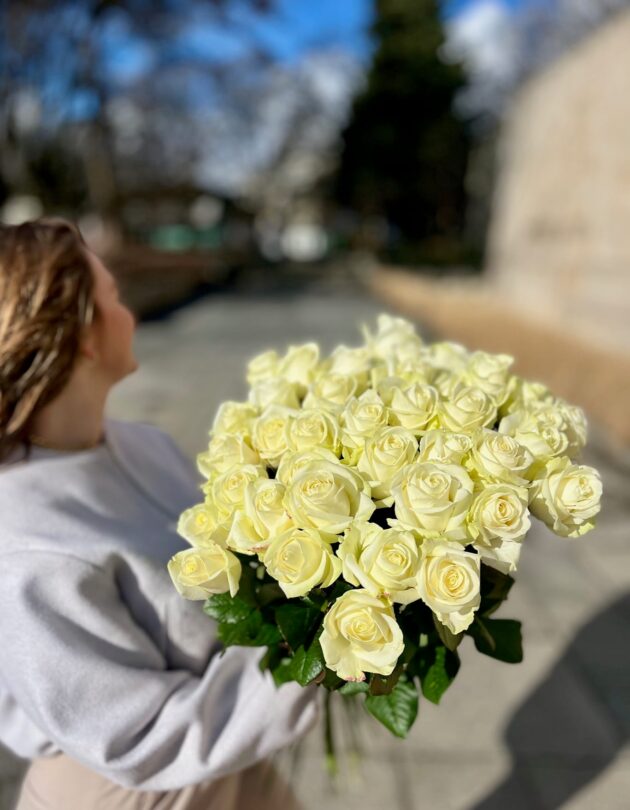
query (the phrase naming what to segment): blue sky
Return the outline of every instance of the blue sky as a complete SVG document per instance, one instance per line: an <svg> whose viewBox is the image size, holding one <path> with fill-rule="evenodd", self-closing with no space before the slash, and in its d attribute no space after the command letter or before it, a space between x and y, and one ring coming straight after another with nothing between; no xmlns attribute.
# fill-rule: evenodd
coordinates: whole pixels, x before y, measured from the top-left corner
<svg viewBox="0 0 630 810"><path fill-rule="evenodd" d="M367 61L371 53L369 29L373 13L374 0L281 0L277 0L276 10L267 17L243 15L248 24L253 26L258 40L281 62L289 63L297 61L308 51L337 46ZM105 54L110 57L108 68L113 76L123 81L132 78L133 74L146 68L150 55L139 41L127 35L115 17L109 31L109 46L105 46ZM232 36L224 30L216 31L201 19L191 19L190 24L180 40L180 46L190 54L190 49L215 58L220 54L228 60L239 55L243 47L243 40L237 35ZM450 17L470 8L482 0L441 0L445 17ZM501 0L507 7L515 9L532 0Z"/></svg>
<svg viewBox="0 0 630 810"><path fill-rule="evenodd" d="M268 17L249 17L245 11L239 12L246 22L254 28L256 39L281 62L289 63L299 62L308 51L338 47L355 55L367 63L372 50L369 29L373 14L374 0L278 0L275 9ZM132 34L123 14L113 13L103 34L102 53L108 75L123 87L148 69L154 56L149 47ZM173 54L179 49L188 54L195 50L201 57L233 59L243 51L244 41L238 34L231 35L225 30L218 31L202 17L186 20L185 27L177 41L171 44ZM440 0L445 17L452 17L484 0ZM506 6L514 9L534 0L499 0ZM82 110L88 109L93 102L89 99L76 98L72 101Z"/></svg>
<svg viewBox="0 0 630 810"><path fill-rule="evenodd" d="M369 42L367 31L372 15L372 2L368 0L315 0L279 0L277 13L272 16L269 21L259 25L259 30L264 34L267 43L279 57L290 61L305 51L321 45L346 47L350 44L353 50L363 57L369 53Z"/></svg>
<svg viewBox="0 0 630 810"><path fill-rule="evenodd" d="M465 9L475 5L479 0L448 0L445 4L447 13L451 14L455 14ZM506 7L515 9L526 4L527 0L502 0L502 2Z"/></svg>
<svg viewBox="0 0 630 810"><path fill-rule="evenodd" d="M269 20L256 26L264 35L266 43L281 60L291 61L310 49L319 45L333 46L337 44L364 58L370 55L368 28L373 14L373 0L298 0L278 0L279 12L272 15ZM445 16L455 15L479 2L481 0L442 0L442 6ZM516 9L532 0L500 0L506 7Z"/></svg>

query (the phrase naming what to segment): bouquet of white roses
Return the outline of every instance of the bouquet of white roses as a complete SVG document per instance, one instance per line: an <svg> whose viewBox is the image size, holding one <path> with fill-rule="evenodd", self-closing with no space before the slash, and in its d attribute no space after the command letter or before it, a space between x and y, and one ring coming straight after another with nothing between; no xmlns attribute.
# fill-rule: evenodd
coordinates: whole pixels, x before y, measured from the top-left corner
<svg viewBox="0 0 630 810"><path fill-rule="evenodd" d="M601 484L597 470L574 463L586 440L586 421L582 410L553 396L544 385L528 382L511 373L512 357L469 351L451 342L424 344L409 322L381 314L375 334L365 329L365 343L359 348L338 347L325 359L315 343L291 347L282 358L273 350L255 357L248 365L249 401L222 403L215 418L208 449L197 457L205 500L182 513L177 530L191 547L177 553L167 565L176 589L187 599L205 600L204 610L218 622L218 635L224 644L267 647L260 666L270 670L276 682L316 683L346 695L365 693L364 707L395 734L404 738L416 717L419 693L436 704L459 670L458 644L468 634L480 652L512 664L522 659L520 622L492 617L509 592L532 514L560 536L576 537L590 530L600 506Z"/></svg>

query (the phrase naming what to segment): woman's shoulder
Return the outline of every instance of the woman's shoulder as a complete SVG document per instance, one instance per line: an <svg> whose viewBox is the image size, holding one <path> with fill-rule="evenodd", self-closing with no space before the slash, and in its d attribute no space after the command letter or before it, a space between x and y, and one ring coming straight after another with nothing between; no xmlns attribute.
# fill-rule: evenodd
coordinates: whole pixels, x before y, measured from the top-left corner
<svg viewBox="0 0 630 810"><path fill-rule="evenodd" d="M149 520L154 532L162 529L169 538L180 512L202 499L196 467L179 449L171 437L155 425L107 419L105 443L92 450L61 454L38 449L32 459L0 468L0 509L2 533L0 554L12 548L23 549L31 547L84 547L86 533L92 538L112 539L119 535L139 536L146 532Z"/></svg>
<svg viewBox="0 0 630 810"><path fill-rule="evenodd" d="M159 500L166 506L171 505L171 511L180 512L201 497L199 493L201 478L192 460L186 456L172 437L158 426L147 422L133 422L114 419L107 419L106 424L107 444L114 459L129 477L133 478L140 489L150 490L150 496Z"/></svg>

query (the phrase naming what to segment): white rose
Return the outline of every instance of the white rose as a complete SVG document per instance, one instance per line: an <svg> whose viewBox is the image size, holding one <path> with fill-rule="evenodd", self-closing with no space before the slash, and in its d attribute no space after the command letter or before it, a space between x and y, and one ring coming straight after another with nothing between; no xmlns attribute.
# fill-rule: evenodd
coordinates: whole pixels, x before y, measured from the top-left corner
<svg viewBox="0 0 630 810"><path fill-rule="evenodd" d="M201 487L207 497L209 505L216 509L221 523L229 520L237 509L241 509L244 505L245 491L248 484L258 479L268 477L265 468L259 465L242 465L232 468Z"/></svg>
<svg viewBox="0 0 630 810"><path fill-rule="evenodd" d="M464 524L467 512L473 498L473 483L468 474L463 468L457 465L428 462L409 464L398 475L392 485L396 518L396 527L411 530L423 537L434 536L444 536L456 539L465 538Z"/></svg>
<svg viewBox="0 0 630 810"><path fill-rule="evenodd" d="M314 409L304 409L298 413L289 426L289 440L291 449L296 452L308 450L314 447L321 447L330 451L336 455L340 455L340 432L336 418L331 414Z"/></svg>
<svg viewBox="0 0 630 810"><path fill-rule="evenodd" d="M316 586L328 587L336 580L341 572L341 562L334 554L331 546L318 531L311 529L292 528L271 541L263 556L263 562L269 574L277 581L287 598L293 598L305 595Z"/></svg>
<svg viewBox="0 0 630 810"><path fill-rule="evenodd" d="M453 398L461 386L461 379L460 375L444 369L441 369L434 372L431 376L430 380L431 384L438 392L441 398L447 400Z"/></svg>
<svg viewBox="0 0 630 810"><path fill-rule="evenodd" d="M346 532L344 538L337 548L337 554L343 562L342 574L345 580L351 584L364 588L374 596L384 597L398 603L408 604L419 599L416 582L420 560L418 542L412 533L393 529L383 529L375 524L357 521Z"/></svg>
<svg viewBox="0 0 630 810"><path fill-rule="evenodd" d="M498 482L503 481L520 486L526 486L531 475L530 469L534 459L529 450L509 435L483 428L473 436L473 446L469 457L466 463L466 467L473 476L486 480Z"/></svg>
<svg viewBox="0 0 630 810"><path fill-rule="evenodd" d="M247 383L251 386L271 378L279 376L279 357L276 351L271 350L260 354L255 357L248 363L247 378Z"/></svg>
<svg viewBox="0 0 630 810"><path fill-rule="evenodd" d="M547 387L541 383L525 380L513 374L509 379L507 397L500 408L500 415L504 416L515 411L526 410L540 404L551 404L553 401L553 396Z"/></svg>
<svg viewBox="0 0 630 810"><path fill-rule="evenodd" d="M260 456L269 466L277 467L283 455L290 448L289 437L289 428L292 421L300 411L277 406L270 406L254 421L252 429L252 441Z"/></svg>
<svg viewBox="0 0 630 810"><path fill-rule="evenodd" d="M250 403L260 410L264 409L271 405L283 406L289 408L296 409L300 407L299 386L297 383L291 382L281 377L273 377L255 384L251 389L249 395Z"/></svg>
<svg viewBox="0 0 630 810"><path fill-rule="evenodd" d="M403 389L397 388L391 392L389 407L389 418L390 424L399 425L411 431L416 435L421 435L429 427L437 408L439 401L439 395L436 389L431 386L423 384L415 384Z"/></svg>
<svg viewBox="0 0 630 810"><path fill-rule="evenodd" d="M287 353L281 360L279 364L279 375L283 377L290 382L298 384L303 390L309 386L315 376L319 361L319 346L314 343L309 343L298 346L290 346Z"/></svg>
<svg viewBox="0 0 630 810"><path fill-rule="evenodd" d="M217 530L221 522L218 511L214 505L207 503L201 503L189 508L182 512L178 520L177 531L185 540L195 547L212 546L217 542Z"/></svg>
<svg viewBox="0 0 630 810"><path fill-rule="evenodd" d="M351 348L341 345L336 348L332 353L326 365L325 373L346 375L355 378L361 392L368 383L369 374L371 367L371 356L369 350L363 347L359 348Z"/></svg>
<svg viewBox="0 0 630 810"><path fill-rule="evenodd" d="M568 439L567 454L572 459L578 457L587 441L588 425L586 415L582 408L568 403L558 399L556 406L563 418L563 431Z"/></svg>
<svg viewBox="0 0 630 810"><path fill-rule="evenodd" d="M406 382L402 377L395 375L386 375L378 378L373 385L374 389L384 404L388 406L391 404L392 398L396 390L407 387Z"/></svg>
<svg viewBox="0 0 630 810"><path fill-rule="evenodd" d="M337 534L344 531L355 520L368 520L375 508L370 496L370 488L358 472L339 463L333 463L323 460L314 460L297 473L287 491L285 499L285 506L289 515L298 526L305 528L314 528L326 533Z"/></svg>
<svg viewBox="0 0 630 810"><path fill-rule="evenodd" d="M466 348L459 344L446 341L429 344L424 346L421 353L421 357L424 362L436 369L443 369L453 373L459 373L464 371L468 361L469 354Z"/></svg>
<svg viewBox="0 0 630 810"><path fill-rule="evenodd" d="M258 464L260 460L259 453L253 447L248 436L238 435L221 434L214 437L209 443L208 450L197 455L197 466L200 472L208 479L212 479L235 466L245 464Z"/></svg>
<svg viewBox="0 0 630 810"><path fill-rule="evenodd" d="M564 429L565 425L562 413L553 406L542 406L528 411L516 411L503 418L499 425L499 432L511 436L520 444L527 448L537 460L544 461L554 457L564 456L568 453L569 445L569 439Z"/></svg>
<svg viewBox="0 0 630 810"><path fill-rule="evenodd" d="M237 557L228 550L216 544L208 547L186 549L175 554L169 561L167 567L173 583L180 595L189 600L206 600L210 595L228 592L233 596L237 594L241 573L241 564Z"/></svg>
<svg viewBox="0 0 630 810"><path fill-rule="evenodd" d="M353 589L348 591L338 598L325 616L320 642L326 663L340 678L350 681L365 681L365 671L387 676L392 673L404 648L403 634L396 621L393 609L389 602L373 596L366 591Z"/></svg>
<svg viewBox="0 0 630 810"><path fill-rule="evenodd" d="M342 436L342 442L344 450L344 455L351 455L353 450L362 449L367 438L374 434L377 429L387 426L389 414L387 408L376 392L372 390L368 390L357 399L352 399L341 414Z"/></svg>
<svg viewBox="0 0 630 810"><path fill-rule="evenodd" d="M259 553L265 550L273 538L292 528L293 524L284 507L285 486L279 481L274 479L258 479L248 484L245 490L243 510L238 510L234 516L227 540L227 545L236 551L247 554Z"/></svg>
<svg viewBox="0 0 630 810"><path fill-rule="evenodd" d="M464 457L470 450L472 446L472 439L469 435L441 429L433 429L426 432L422 437L420 441L418 461L432 461L460 465Z"/></svg>
<svg viewBox="0 0 630 810"><path fill-rule="evenodd" d="M530 508L533 514L541 520L558 535L573 537L583 535L594 527L594 517L600 511L602 490L601 480L598 471L591 467L573 464L566 458L552 458L539 470L537 479L532 482L530 490Z"/></svg>
<svg viewBox="0 0 630 810"><path fill-rule="evenodd" d="M319 447L313 447L308 450L300 452L288 452L283 455L277 470L276 479L288 487L293 481L298 472L314 461L319 459L338 464L339 458L329 450Z"/></svg>
<svg viewBox="0 0 630 810"><path fill-rule="evenodd" d="M491 425L496 421L497 409L493 399L484 391L476 387L464 387L458 389L453 395L451 399L441 402L439 409L439 426L457 432L472 432L478 428Z"/></svg>
<svg viewBox="0 0 630 810"><path fill-rule="evenodd" d="M217 412L213 425L212 431L214 435L225 434L230 434L249 435L252 423L258 414L258 409L249 403L241 402L228 401L221 404Z"/></svg>
<svg viewBox="0 0 630 810"><path fill-rule="evenodd" d="M393 317L386 314L380 314L377 319L377 331L373 335L365 325L362 330L369 350L377 358L389 359L391 357L398 359L404 358L417 357L422 346L422 340L416 333L413 324L402 318Z"/></svg>
<svg viewBox="0 0 630 810"><path fill-rule="evenodd" d="M416 362L397 362L394 367L395 374L403 381L403 385L398 387L404 388L415 385L428 385L434 375L434 371L430 366Z"/></svg>
<svg viewBox="0 0 630 810"><path fill-rule="evenodd" d="M516 570L521 550L521 543L530 528L527 489L504 483L487 485L477 493L467 517L468 529L474 545L485 563L505 573Z"/></svg>
<svg viewBox="0 0 630 810"><path fill-rule="evenodd" d="M372 491L371 496L377 501L388 501L382 504L388 506L394 501L390 498L392 482L400 470L414 460L417 450L417 443L413 434L409 431L399 427L379 428L376 433L366 441L365 448L357 463L357 469L369 480Z"/></svg>
<svg viewBox="0 0 630 810"><path fill-rule="evenodd" d="M317 408L334 413L340 413L349 400L357 394L358 386L355 377L338 374L327 374L320 377L313 383L303 402L303 408Z"/></svg>
<svg viewBox="0 0 630 810"><path fill-rule="evenodd" d="M468 385L483 389L498 405L507 399L510 379L510 368L513 364L514 358L508 355L500 354L492 354L480 351L476 351L469 357L467 366L463 376L463 381Z"/></svg>
<svg viewBox="0 0 630 810"><path fill-rule="evenodd" d="M480 555L464 551L460 543L435 540L424 540L421 547L422 559L417 580L417 585L421 598L435 614L438 620L454 634L462 633L474 620L475 612L480 604Z"/></svg>

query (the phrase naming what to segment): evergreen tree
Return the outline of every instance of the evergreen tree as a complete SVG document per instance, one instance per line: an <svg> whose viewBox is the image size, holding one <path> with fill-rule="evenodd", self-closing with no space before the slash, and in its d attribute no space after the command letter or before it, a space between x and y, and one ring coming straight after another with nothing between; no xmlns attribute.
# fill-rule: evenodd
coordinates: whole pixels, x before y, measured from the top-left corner
<svg viewBox="0 0 630 810"><path fill-rule="evenodd" d="M465 204L464 179L468 149L468 137L464 126L453 114L453 98L465 81L460 67L443 63L438 57L443 35L437 3L433 0L376 0L376 17L373 28L376 49L365 90L356 100L350 122L343 136L343 149L337 183L338 201L365 216L382 215L398 230L405 245L423 243L425 256L441 251L439 247L458 240L462 230Z"/></svg>

